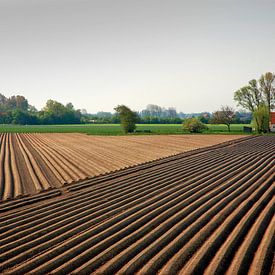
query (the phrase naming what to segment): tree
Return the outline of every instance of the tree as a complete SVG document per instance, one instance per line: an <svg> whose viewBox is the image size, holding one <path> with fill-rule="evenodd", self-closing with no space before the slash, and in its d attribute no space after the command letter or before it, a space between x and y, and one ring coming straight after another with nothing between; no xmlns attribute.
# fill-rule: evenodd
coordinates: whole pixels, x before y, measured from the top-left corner
<svg viewBox="0 0 275 275"><path fill-rule="evenodd" d="M4 95L0 94L0 110L6 110L6 111L10 110L14 110L18 109L24 111L28 111L29 106L28 101L24 96L16 95L17 96L12 96L8 98L7 99Z"/></svg>
<svg viewBox="0 0 275 275"><path fill-rule="evenodd" d="M268 108L265 104L262 104L254 111L253 116L253 123L255 126L258 133L267 132L269 129L269 112Z"/></svg>
<svg viewBox="0 0 275 275"><path fill-rule="evenodd" d="M275 99L275 74L273 74L270 72L267 73L261 76L260 80L259 78L260 90L262 93L264 100L266 103L268 107L268 111L270 112L273 107L274 109Z"/></svg>
<svg viewBox="0 0 275 275"><path fill-rule="evenodd" d="M136 128L136 122L138 118L137 114L131 110L131 109L124 105L119 105L113 109L117 112L120 119L121 126L122 126L125 133L133 133Z"/></svg>
<svg viewBox="0 0 275 275"><path fill-rule="evenodd" d="M269 121L269 115L272 108L274 108L275 102L275 73L268 72L262 75L258 81L254 79L250 81L248 86L243 87L234 93L234 100L237 101L238 105L243 107L247 109L253 113L254 120L256 124L256 127L260 132L262 128L259 122L264 120L265 117L259 118L260 115L264 116L263 108L264 109L263 105L267 106L268 118ZM257 112L256 116L259 119L255 119L255 112Z"/></svg>
<svg viewBox="0 0 275 275"><path fill-rule="evenodd" d="M199 114L198 118L202 123L207 124L209 123L210 119L210 114L206 113L204 113L200 115Z"/></svg>
<svg viewBox="0 0 275 275"><path fill-rule="evenodd" d="M258 108L263 101L262 95L258 88L257 82L254 78L253 80L249 81L249 85L243 87L234 93L234 100L237 101L238 105L252 112L254 112L256 108Z"/></svg>
<svg viewBox="0 0 275 275"><path fill-rule="evenodd" d="M29 106L27 99L23 96L18 95L16 96L12 96L7 100L7 104L10 110L11 109L18 109L23 111L27 111Z"/></svg>
<svg viewBox="0 0 275 275"><path fill-rule="evenodd" d="M208 129L206 125L201 122L198 118L188 118L190 119L185 119L185 121L183 123L183 129L188 131L192 133L200 133L204 130L206 130Z"/></svg>
<svg viewBox="0 0 275 275"><path fill-rule="evenodd" d="M37 116L30 113L30 112L19 110L21 109L16 109L11 112L12 118L12 123L15 124L25 125L30 124L28 125L38 124L38 120Z"/></svg>
<svg viewBox="0 0 275 275"><path fill-rule="evenodd" d="M222 105L221 110L214 112L211 119L211 122L215 124L225 124L228 128L229 133L230 131L230 126L234 120L235 116L235 112L233 108L228 106L223 106Z"/></svg>
<svg viewBox="0 0 275 275"><path fill-rule="evenodd" d="M81 115L80 110L76 110L74 109L72 104L70 103L65 106L62 104L56 101L52 100L48 100L45 107L43 108L41 112L39 112L39 117L42 123L45 124L71 124L80 123L81 117Z"/></svg>

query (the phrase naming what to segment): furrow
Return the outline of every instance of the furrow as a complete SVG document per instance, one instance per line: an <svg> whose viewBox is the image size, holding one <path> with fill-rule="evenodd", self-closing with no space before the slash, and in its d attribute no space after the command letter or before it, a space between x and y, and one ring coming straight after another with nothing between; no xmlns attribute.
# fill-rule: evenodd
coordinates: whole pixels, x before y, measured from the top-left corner
<svg viewBox="0 0 275 275"><path fill-rule="evenodd" d="M96 210L91 207L93 206L89 201L88 206L89 211L85 213L83 208L79 212L78 209L75 210L76 214L80 212L80 214L72 217L71 220L78 220L80 223L79 217L80 218L90 213L94 213L95 211ZM128 194L125 195L127 199L123 201L121 201L121 197L117 198L119 202L120 200L120 205L124 205L124 210L126 205L127 200L131 202L132 202L133 198L129 198L130 194L126 195ZM15 236L12 236L12 231L7 231L4 236L3 234L1 235L2 241L3 244L5 236L9 236L11 240L12 239L15 240ZM19 231L22 236L24 234L23 227L18 228L12 230L16 232ZM115 202L111 201L107 203L111 206L110 207L109 209L113 209L114 203ZM35 237L31 235L30 236L28 230L25 235L29 236L26 238L32 239ZM139 192L141 191L137 191L136 194L136 198L138 198L143 194ZM242 158L241 165L243 165L247 162L249 161ZM149 193L150 190L147 186L145 191L144 194ZM156 195L160 190L161 186L159 182ZM101 208L101 212L102 212L103 204L98 204L100 210ZM185 185L189 186L192 182L193 181L190 182L186 182ZM34 223L31 226L31 231L33 232L35 228L33 227ZM164 185L166 190L168 190L169 189L164 182L163 185ZM73 215L73 211L66 215L69 216ZM55 220L51 220L51 223L49 223L49 221L46 222L48 225L52 223ZM229 171L230 166L227 166L227 174ZM237 165L238 162L234 161L234 165L236 165ZM237 167L233 166L233 171L236 169L236 168ZM200 183L197 180L199 179L196 179L196 184ZM202 179L204 180L206 179L203 175ZM5 242L7 243L10 241L6 240ZM56 227L59 225L57 224L54 226ZM16 246L20 244L18 243L17 242ZM221 175L223 174L219 174L219 178ZM28 228L27 224L25 228ZM41 224L41 228L42 226L44 224ZM213 178L213 175L210 177ZM2 249L4 250L3 246ZM176 188L179 189L179 187ZM194 178L193 180L194 183Z"/></svg>
<svg viewBox="0 0 275 275"><path fill-rule="evenodd" d="M167 260L173 257L191 238L212 219L216 216L217 222L213 224L216 226L222 223L225 218L229 214L245 199L260 185L253 186L253 178L248 181L239 194L239 196L228 201L226 197L226 205L224 205L222 201L221 204L215 205L216 209L206 211L191 227L184 230L180 227L177 231L174 228L171 232L173 239L168 239L170 243L166 243L166 247L164 247L162 251L158 252L149 262L144 265L140 271L140 274L151 274L159 270L162 266L166 264ZM176 265L173 258L167 263L167 265L164 269L168 269L167 273L175 271L173 269L169 269L177 266ZM243 183L245 183L247 179L242 178ZM247 189L247 184L252 186ZM184 226L184 219L182 223ZM174 232L178 232L177 234ZM184 249L181 250L185 251Z"/></svg>
<svg viewBox="0 0 275 275"><path fill-rule="evenodd" d="M14 142L13 135L9 135L10 153L11 163L13 180L14 182L14 197L18 198L23 196L23 188L21 178L19 174L19 173L17 165L15 158L16 155L14 150L13 143Z"/></svg>
<svg viewBox="0 0 275 275"><path fill-rule="evenodd" d="M264 211L265 206L269 203L273 195L271 181L272 183L272 174L267 180L270 184L270 188L266 192L264 196L254 204L246 214L240 219L240 214L236 213L232 218L227 221L215 232L214 231L212 235L202 247L198 250L194 256L185 267L181 270L181 274L196 274L203 271L206 267L212 256L214 252L218 250L222 243L224 243L223 249L224 255L220 254L222 257L222 263L218 264L217 272L220 274L225 272L227 268L228 263L230 263L234 254L245 235L246 236L249 229L253 224L260 213ZM237 270L237 266L235 266L233 270ZM234 225L233 229L231 229L231 225ZM242 213L242 210L239 212ZM269 211L269 215L271 214ZM230 229L232 230L230 233Z"/></svg>
<svg viewBox="0 0 275 275"><path fill-rule="evenodd" d="M33 183L37 192L41 192L43 189L42 185L41 185L39 180L35 172L30 159L23 147L18 136L20 135L16 134L15 135L17 144L18 144L20 151L21 151L25 161L26 165L28 169L28 173L29 173Z"/></svg>
<svg viewBox="0 0 275 275"><path fill-rule="evenodd" d="M12 199L14 195L14 183L13 181L11 169L12 169L11 165L10 150L10 142L9 138L10 134L7 133L6 135L5 146L5 154L4 167L4 171L5 177L4 175L5 182L4 186L3 199L6 200Z"/></svg>
<svg viewBox="0 0 275 275"><path fill-rule="evenodd" d="M205 244L205 245L202 249L206 248L204 251L209 251L211 254L207 254L206 252L199 255L201 265L195 266L196 270L195 272L199 272L205 268L205 265L209 256L213 255L215 248L223 243L228 233L231 232L241 219L253 206L256 203L261 199L266 202L270 199L271 193L270 195L271 182L269 181L264 184L262 182L262 186L259 191L252 194L251 197L247 198L236 208L234 206L234 211L228 212L225 216L222 212L214 218L211 221L208 225L204 227L197 233L193 237L187 244L182 246L181 248L176 254L161 271L160 274L169 274L181 271L184 275L185 270L181 270L194 254L197 251ZM208 238L212 236L216 240L213 244L208 241ZM266 181L266 176L264 176L264 180ZM211 245L208 250L208 244ZM267 186L269 189L265 190Z"/></svg>
<svg viewBox="0 0 275 275"><path fill-rule="evenodd" d="M248 274L257 274L261 275L270 274L274 274L274 262L272 263L274 257L274 253L275 233L275 217L273 212L273 217L265 233L257 250L255 254L252 262L249 269ZM273 263L273 271L272 269L272 265ZM273 208L274 206L274 201L273 203Z"/></svg>
<svg viewBox="0 0 275 275"><path fill-rule="evenodd" d="M121 225L115 226L114 231L117 227L116 232L118 228L125 228L126 225L130 223L126 221L126 223L122 219ZM133 221L137 219L137 210L138 209L134 208L133 216L130 220L130 218L128 218L129 221L133 220ZM77 251L78 251L79 254L79 249L82 250L87 248L88 247L82 244L84 243L81 243L81 244ZM49 265L47 267L48 269L51 265L59 263L60 265L60 262L55 259L55 261L47 264ZM110 228L108 224L109 224L108 221L105 227L107 230L108 235L110 232ZM66 253L70 258L71 256L73 251L67 250ZM160 206L163 205L163 201L158 202L159 207ZM140 214L140 218L144 212L144 210L142 210ZM30 263L28 263L27 265L29 269L31 267ZM100 231L98 232L102 231L102 226L99 226ZM60 250L61 249L57 250L59 256L60 254ZM154 209L152 204L150 207L150 209ZM23 272L27 272L24 269L20 271ZM166 198L168 201L172 198L167 197L169 198ZM126 217L127 213L126 213L122 216ZM52 258L53 253L51 252L50 254ZM138 208L141 209L143 208L141 204L141 207ZM106 236L102 236L102 238L106 238ZM76 248L77 247L72 248L75 250ZM151 219L150 215L148 218ZM160 210L158 211L164 211L162 210L164 209ZM174 195L177 196L178 196L178 194ZM88 242L87 245L90 245ZM167 206L168 208L170 207L168 206ZM85 239L87 237L86 235ZM49 256L47 255L46 255L47 257ZM141 225L136 225L139 226ZM95 232L97 232L96 230ZM147 211L148 213L148 210ZM68 247L67 248L68 250ZM36 262L37 264L37 261Z"/></svg>
<svg viewBox="0 0 275 275"><path fill-rule="evenodd" d="M98 191L100 191L100 196L103 196L106 200L106 195L109 195L108 201L110 200L113 194L119 194L121 197L125 194L130 194L130 190L139 187L137 190L141 190L146 185L148 189L150 184L154 183L153 179L156 179L160 186L160 180L173 175L177 172L177 177L184 177L186 181L188 178L186 173L190 174L189 169L194 169L194 165L201 171L199 171L201 175L203 170L200 170L202 168L206 171L209 166L204 164L204 162L198 163L194 162L191 166L187 167L188 171L184 169L184 166L180 165L178 169L165 171L156 175L148 174L146 172L146 175L141 177L137 176L135 180L120 180L111 183L111 186L108 184L98 188L91 190L93 193L96 192L96 194L91 194L91 196L86 193L84 196L86 201L82 204L91 204L87 200L92 198L96 198L102 206L102 201L99 196ZM21 224L26 224L26 220L22 219L22 215L21 217L18 213L15 221L20 221L7 226L7 221L0 223L1 229L0 231L5 231ZM80 198L82 197L77 197L75 202L70 203L66 202L66 206L60 208L67 212L68 212L70 205L77 205L79 210L81 206ZM39 215L30 215L29 220L33 221L34 217L37 224L39 221ZM54 213L54 215L57 215L59 209L57 205L54 205L51 213ZM44 219L48 219L47 215L47 211L43 208L41 215ZM228 158L224 158L220 163L222 166L222 162L225 162ZM195 177L195 173L194 175L191 171L193 180ZM226 166L227 168L230 163L231 162L227 162ZM214 162L216 162L219 160L215 157ZM8 222L10 223L13 220L9 218ZM110 193L110 187L114 190ZM204 174L199 177L205 177L206 175ZM210 161L211 165L214 161ZM129 183L131 188L129 191ZM228 159L232 158L230 155ZM242 160L242 157L238 158ZM40 212L38 209L36 212ZM206 172L209 174L209 171Z"/></svg>

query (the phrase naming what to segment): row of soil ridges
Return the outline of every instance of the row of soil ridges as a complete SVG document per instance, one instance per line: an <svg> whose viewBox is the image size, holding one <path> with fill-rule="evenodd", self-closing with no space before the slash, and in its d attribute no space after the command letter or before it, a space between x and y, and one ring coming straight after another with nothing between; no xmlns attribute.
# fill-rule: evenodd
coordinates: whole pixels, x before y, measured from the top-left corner
<svg viewBox="0 0 275 275"><path fill-rule="evenodd" d="M157 136L132 136L128 137L94 136L89 136L82 134L0 134L0 201L7 201L15 198L19 198L39 193L64 186L66 184L74 183L88 178L133 166L139 164L182 152L240 138L240 136L217 135L213 136L205 135Z"/></svg>
<svg viewBox="0 0 275 275"><path fill-rule="evenodd" d="M197 154L205 153L210 150L214 150L225 146L232 145L236 143L242 142L248 139L254 138L256 137L250 136L240 138L220 143L210 146L191 150L170 156L161 158L154 160L149 161L126 168L123 168L116 171L112 171L101 175L95 176L85 180L81 180L72 184L67 185L63 187L38 194L30 196L26 196L15 200L9 200L3 201L0 205L0 213L5 212L9 210L35 203L35 202L58 196L68 191L76 191L85 188L89 186L98 184L111 179L119 178L126 175L131 174L131 177L135 177L136 173L140 173L143 169L147 169L174 160L187 156Z"/></svg>
<svg viewBox="0 0 275 275"><path fill-rule="evenodd" d="M274 259L274 232L275 228L274 207L274 166L275 136L260 136L221 146L187 155L180 155L160 161L155 165L115 177L111 174L103 180L76 190L68 189L69 193L26 207L22 207L0 214L0 271L4 274L180 274L272 274L272 263Z"/></svg>

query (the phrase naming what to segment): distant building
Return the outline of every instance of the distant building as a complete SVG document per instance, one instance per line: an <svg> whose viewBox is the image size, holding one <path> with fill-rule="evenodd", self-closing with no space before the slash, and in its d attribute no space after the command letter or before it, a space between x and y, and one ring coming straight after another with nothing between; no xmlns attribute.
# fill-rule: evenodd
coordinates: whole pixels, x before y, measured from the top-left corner
<svg viewBox="0 0 275 275"><path fill-rule="evenodd" d="M275 132L275 112L270 112L270 130L271 132Z"/></svg>

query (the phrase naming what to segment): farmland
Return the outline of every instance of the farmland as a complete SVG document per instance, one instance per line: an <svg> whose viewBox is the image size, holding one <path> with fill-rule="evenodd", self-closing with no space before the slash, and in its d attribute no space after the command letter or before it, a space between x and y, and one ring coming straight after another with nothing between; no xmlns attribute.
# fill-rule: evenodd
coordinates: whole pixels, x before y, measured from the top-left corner
<svg viewBox="0 0 275 275"><path fill-rule="evenodd" d="M22 125L24 126L16 125L0 125L0 132L5 133L85 133L91 135L122 135L124 134L119 124L74 124L70 125ZM181 124L137 124L137 134L178 134L186 134L187 132L183 131ZM216 124L208 124L207 126L209 129L204 133L209 134L228 134L228 131L226 125ZM231 134L239 134L243 133L243 126L253 127L249 124L232 124L231 129Z"/></svg>
<svg viewBox="0 0 275 275"><path fill-rule="evenodd" d="M0 184L0 200L7 200L41 192L92 177L98 175L121 169L141 163L186 151L216 144L222 142L228 141L241 137L232 135L203 135L147 136L91 136L80 134L56 134L4 134L0 135L1 148L0 161L1 165L0 172L1 183Z"/></svg>
<svg viewBox="0 0 275 275"><path fill-rule="evenodd" d="M272 273L274 234L274 162L275 136L252 136L242 138L231 142L186 152L82 181L64 187L51 198L36 202L26 198L2 203L0 222L0 272L11 274L70 274L169 274L267 274Z"/></svg>

